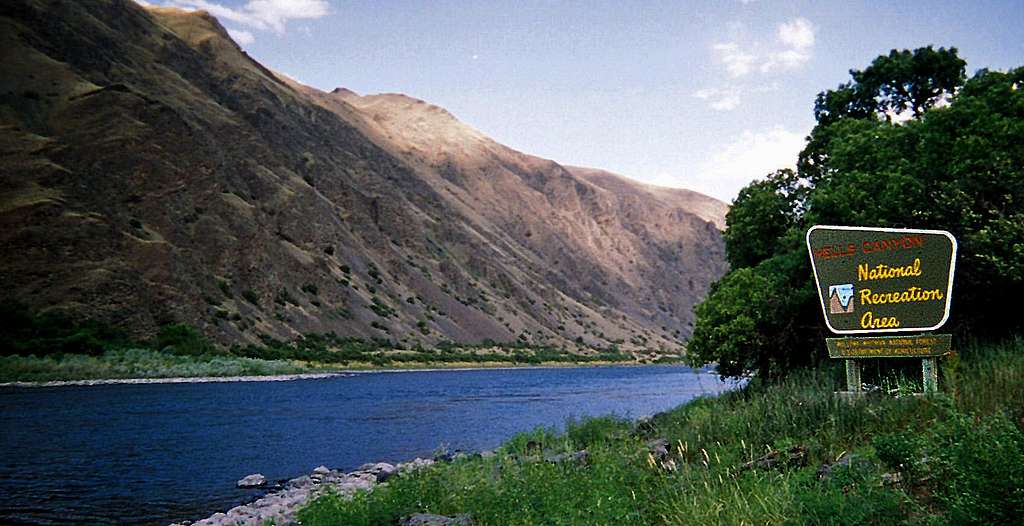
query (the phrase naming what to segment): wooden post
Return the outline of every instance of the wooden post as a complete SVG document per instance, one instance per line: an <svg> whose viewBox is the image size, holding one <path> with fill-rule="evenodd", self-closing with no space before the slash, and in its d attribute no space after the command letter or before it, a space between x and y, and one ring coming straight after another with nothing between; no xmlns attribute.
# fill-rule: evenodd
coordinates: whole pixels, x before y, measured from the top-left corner
<svg viewBox="0 0 1024 526"><path fill-rule="evenodd" d="M856 359L845 359L847 385L848 391L855 392L860 392L862 389L861 374L861 364Z"/></svg>
<svg viewBox="0 0 1024 526"><path fill-rule="evenodd" d="M926 395L936 394L938 388L938 375L937 358L932 357L922 359L923 390Z"/></svg>

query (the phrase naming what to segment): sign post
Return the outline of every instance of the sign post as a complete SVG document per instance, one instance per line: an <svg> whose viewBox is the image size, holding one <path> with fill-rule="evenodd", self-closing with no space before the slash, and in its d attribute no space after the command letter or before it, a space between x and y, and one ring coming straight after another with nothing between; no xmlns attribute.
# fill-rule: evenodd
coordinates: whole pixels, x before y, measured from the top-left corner
<svg viewBox="0 0 1024 526"><path fill-rule="evenodd" d="M818 226L808 229L806 239L826 326L834 333L842 335L857 334L870 336L833 338L827 339L830 357L845 359L848 390L855 392L861 391L860 358L921 358L924 392L931 393L937 390L936 358L950 351L951 335L927 334L943 325L948 320L957 246L955 238L947 231L834 226ZM918 332L914 337L902 333Z"/></svg>

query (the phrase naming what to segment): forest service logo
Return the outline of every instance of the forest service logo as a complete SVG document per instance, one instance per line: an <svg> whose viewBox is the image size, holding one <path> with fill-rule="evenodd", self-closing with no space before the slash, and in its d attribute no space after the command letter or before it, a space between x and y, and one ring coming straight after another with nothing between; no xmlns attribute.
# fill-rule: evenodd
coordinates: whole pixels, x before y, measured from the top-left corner
<svg viewBox="0 0 1024 526"><path fill-rule="evenodd" d="M845 314L854 312L854 305L852 301L854 294L854 288L853 283L849 284L833 285L829 287L829 305L831 314Z"/></svg>

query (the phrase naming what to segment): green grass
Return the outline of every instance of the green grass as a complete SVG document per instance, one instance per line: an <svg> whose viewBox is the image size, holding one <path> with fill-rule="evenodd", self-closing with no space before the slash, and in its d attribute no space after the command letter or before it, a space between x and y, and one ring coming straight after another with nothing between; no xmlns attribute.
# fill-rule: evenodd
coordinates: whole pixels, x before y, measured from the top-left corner
<svg viewBox="0 0 1024 526"><path fill-rule="evenodd" d="M494 458L473 458L440 465L394 479L385 486L348 500L332 494L319 498L300 512L301 523L311 526L395 524L399 517L418 512L472 515L478 524L556 525L609 524L619 525L684 524L876 524L880 525L1021 524L1024 515L1024 339L997 344L974 345L944 364L943 392L933 397L882 397L849 403L834 397L841 377L840 366L795 374L780 383L765 386L755 381L741 390L712 399L700 399L637 424L609 417L568 424L564 433L540 429L512 438ZM808 462L772 470L740 469L743 464L772 451L796 446L806 448ZM537 444L550 452L590 451L588 464L523 462ZM673 444L671 455L675 468L669 470L647 453L646 441L664 437ZM847 468L834 468L832 476L820 481L816 470L847 452L857 455ZM900 482L883 485L882 474L899 474Z"/></svg>
<svg viewBox="0 0 1024 526"><path fill-rule="evenodd" d="M42 356L0 356L0 382L37 382L57 380L72 380L222 376L269 375L315 372L313 368L284 361L274 361L232 356L198 356L178 355L146 349L113 349L98 355L67 354Z"/></svg>

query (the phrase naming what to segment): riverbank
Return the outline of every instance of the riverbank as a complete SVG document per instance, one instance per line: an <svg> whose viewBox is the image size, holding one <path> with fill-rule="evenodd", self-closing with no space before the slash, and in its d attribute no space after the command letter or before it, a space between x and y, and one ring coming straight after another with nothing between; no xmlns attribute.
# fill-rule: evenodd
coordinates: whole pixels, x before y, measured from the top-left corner
<svg viewBox="0 0 1024 526"><path fill-rule="evenodd" d="M54 387L135 384L139 385L148 384L210 383L253 382L275 382L316 379L324 379L342 376L351 376L352 373L336 372L327 372L323 373L306 373L279 375L228 376L169 377L165 378L128 378L84 380L61 380L37 382L8 382L0 383L0 387Z"/></svg>
<svg viewBox="0 0 1024 526"><path fill-rule="evenodd" d="M282 381L323 378L360 373L414 372L460 370L494 370L527 368L555 368L624 365L650 365L635 361L592 360L583 362L551 361L536 363L519 363L511 361L472 362L468 361L440 362L407 362L385 363L358 362L339 365L295 360L272 360L227 356L199 357L171 355L144 349L112 350L99 356L73 355L38 357L0 356L0 387L48 387L126 384L237 382Z"/></svg>
<svg viewBox="0 0 1024 526"><path fill-rule="evenodd" d="M0 383L22 385L30 383L162 378L173 379L188 378L267 376L336 372L341 369L361 370L485 367L514 367L526 365L601 365L638 362L659 363L679 363L682 354L650 353L639 357L620 351L615 344L603 349L578 346L568 349L543 345L529 345L522 342L500 343L487 340L477 343L438 342L434 347L402 347L389 340L339 336L334 333L301 335L288 342L262 336L259 344L223 346L206 339L198 330L184 324L162 326L152 340L140 341L103 324L89 321L77 322L54 315L32 316L19 304L0 303Z"/></svg>
<svg viewBox="0 0 1024 526"><path fill-rule="evenodd" d="M840 386L840 370L799 373L774 386L755 384L713 399L700 399L641 422L602 418L571 424L560 435L544 429L520 434L488 456L467 456L395 478L369 492L322 495L298 511L297 520L307 526L396 524L402 518L419 513L471 517L474 524L930 524L1018 524L1024 517L1024 431L1024 339L1001 344L976 346L943 363L943 392L933 397L877 395L851 404L833 394ZM907 392L913 389L901 381L896 391Z"/></svg>
<svg viewBox="0 0 1024 526"><path fill-rule="evenodd" d="M130 349L112 349L98 355L70 354L41 356L0 356L0 383L7 385L91 385L95 383L129 383L144 380L175 381L182 379L190 379L239 377L270 377L329 372L321 368L297 361L287 360L272 360L222 355L200 356L179 355L147 349L134 348Z"/></svg>
<svg viewBox="0 0 1024 526"><path fill-rule="evenodd" d="M582 367L621 366L633 366L640 367L651 364L606 362L567 363L555 362L540 365L528 364L499 363L482 365L458 364L438 364L432 367L375 367L369 365L363 368L348 368L340 370L316 373L275 374L239 376L216 376L116 378L77 380L55 380L32 382L19 381L7 382L0 382L0 387L50 387L137 384L218 383L245 382L274 382L331 378L351 376L355 374L435 372L448 371L512 370L527 368L532 369L548 369Z"/></svg>

